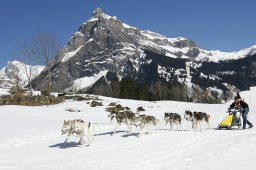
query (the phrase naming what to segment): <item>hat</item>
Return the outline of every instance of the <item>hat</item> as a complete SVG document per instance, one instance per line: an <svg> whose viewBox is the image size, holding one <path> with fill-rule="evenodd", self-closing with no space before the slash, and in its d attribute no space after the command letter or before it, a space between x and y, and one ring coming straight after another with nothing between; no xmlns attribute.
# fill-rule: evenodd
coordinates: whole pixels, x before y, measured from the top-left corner
<svg viewBox="0 0 256 170"><path fill-rule="evenodd" d="M241 98L237 96L233 98L235 99L233 100L239 100Z"/></svg>

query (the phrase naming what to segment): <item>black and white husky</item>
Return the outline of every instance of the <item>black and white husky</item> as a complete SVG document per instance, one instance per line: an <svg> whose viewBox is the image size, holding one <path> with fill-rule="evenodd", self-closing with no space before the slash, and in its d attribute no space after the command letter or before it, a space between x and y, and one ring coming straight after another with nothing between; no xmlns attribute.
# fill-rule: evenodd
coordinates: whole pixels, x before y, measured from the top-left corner
<svg viewBox="0 0 256 170"><path fill-rule="evenodd" d="M187 121L191 121L192 123L192 128L196 131L198 127L199 124L200 126L200 132L202 129L202 122L204 122L208 124L208 128L210 129L209 118L210 120L210 115L207 114L203 112L192 112L188 110L186 110L185 113L184 117Z"/></svg>
<svg viewBox="0 0 256 170"><path fill-rule="evenodd" d="M130 127L134 124L135 118L135 113L131 112L133 111L126 110L125 111L121 111L115 112L117 111L113 111L107 116L111 118L111 121L110 122L115 118L117 122L117 126L115 128L113 132L113 134L116 133L117 128L123 123L125 123L128 127L129 133L132 133L132 127Z"/></svg>
<svg viewBox="0 0 256 170"><path fill-rule="evenodd" d="M177 129L181 130L181 116L177 113L168 113L166 112L164 116L164 120L166 121L166 125L168 123L170 123L171 128L170 129L172 130L174 124L178 125L176 126L176 130L179 130Z"/></svg>
<svg viewBox="0 0 256 170"><path fill-rule="evenodd" d="M62 130L62 135L67 133L67 136L64 142L64 146L68 140L71 136L72 134L76 134L80 139L78 143L78 144L83 145L84 145L84 141L83 138L85 134L87 137L87 146L90 146L92 143L94 132L94 125L90 122L85 122L84 120L80 119L76 119L72 120L67 120L69 121L64 120L63 126L61 132Z"/></svg>

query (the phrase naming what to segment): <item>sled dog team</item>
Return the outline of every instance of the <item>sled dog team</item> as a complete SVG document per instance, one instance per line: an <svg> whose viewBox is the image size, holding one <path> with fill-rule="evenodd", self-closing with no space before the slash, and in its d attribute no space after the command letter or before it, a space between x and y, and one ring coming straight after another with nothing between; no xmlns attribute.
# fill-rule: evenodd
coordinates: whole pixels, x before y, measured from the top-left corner
<svg viewBox="0 0 256 170"><path fill-rule="evenodd" d="M109 107L105 110L111 113L107 116L110 117L110 123L114 118L118 124L114 129L113 134L116 133L117 128L123 123L127 125L129 133L132 133L132 125L133 125L140 130L139 137L144 133L146 127L149 133L151 124L155 126L161 122L153 116L146 115L144 114L140 115L134 113L128 108L123 108L117 105L117 106L111 108ZM86 146L90 146L92 144L95 126L91 122L87 122L81 119L76 119L74 120L67 120L69 121L64 120L63 126L61 132L62 130L62 134L68 134L63 144L65 145L68 140L72 135L79 138L78 144L84 146L85 144L83 137L86 136L87 138L87 142ZM193 112L186 110L184 115L184 119L188 121L192 122L192 128L196 131L200 125L200 131L202 130L201 127L203 122L207 123L210 129L209 120L211 115L201 112ZM167 111L164 115L164 119L166 124L170 123L170 128L172 131L173 126L176 125L176 130L181 130L181 123L182 117L177 113L167 113Z"/></svg>

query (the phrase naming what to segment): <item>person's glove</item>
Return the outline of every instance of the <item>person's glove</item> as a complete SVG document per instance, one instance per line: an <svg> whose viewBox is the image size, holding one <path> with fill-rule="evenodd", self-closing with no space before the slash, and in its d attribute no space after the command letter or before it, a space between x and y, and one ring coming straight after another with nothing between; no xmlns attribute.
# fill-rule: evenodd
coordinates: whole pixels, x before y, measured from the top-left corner
<svg viewBox="0 0 256 170"><path fill-rule="evenodd" d="M241 107L236 107L236 110L241 112L245 110Z"/></svg>

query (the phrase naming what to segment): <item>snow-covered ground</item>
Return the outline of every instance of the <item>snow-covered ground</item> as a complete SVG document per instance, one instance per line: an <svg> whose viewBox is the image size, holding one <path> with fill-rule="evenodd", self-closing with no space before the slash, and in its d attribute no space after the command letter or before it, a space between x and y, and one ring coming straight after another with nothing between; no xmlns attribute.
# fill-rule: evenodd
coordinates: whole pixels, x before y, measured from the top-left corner
<svg viewBox="0 0 256 170"><path fill-rule="evenodd" d="M225 104L200 104L169 101L149 102L145 101L125 100L98 96L102 100L104 106L92 108L84 101L79 102L73 101L67 101L58 105L34 107L18 106L0 106L0 169L34 169L67 169L112 170L191 170L242 169L244 170L255 169L256 165L255 159L256 155L256 127L244 130L214 130L217 125L227 115L226 110L231 103L231 101ZM118 129L118 133L111 135L116 123L109 120L105 107L111 102L117 102L124 106L131 107L134 112L138 106L142 106L146 109L145 114L156 116L160 121L160 125L153 127L151 134L146 134L139 139L138 132L133 126L133 134L127 134L127 128L124 124ZM80 147L76 145L78 138L72 137L66 147L63 147L63 142L66 136L62 136L60 131L64 120L74 119L81 118L95 123L96 130L92 147ZM191 123L182 120L182 131L169 131L169 125L165 125L163 120L164 112L176 112L182 114L188 109L194 111L204 111L211 115L210 122L212 129L207 129L205 125L202 132L196 132L191 130ZM240 93L242 97L250 106L250 120L255 125L256 117L255 98L256 92L255 87L250 91ZM81 112L68 112L64 110L69 108L73 108L81 110Z"/></svg>

